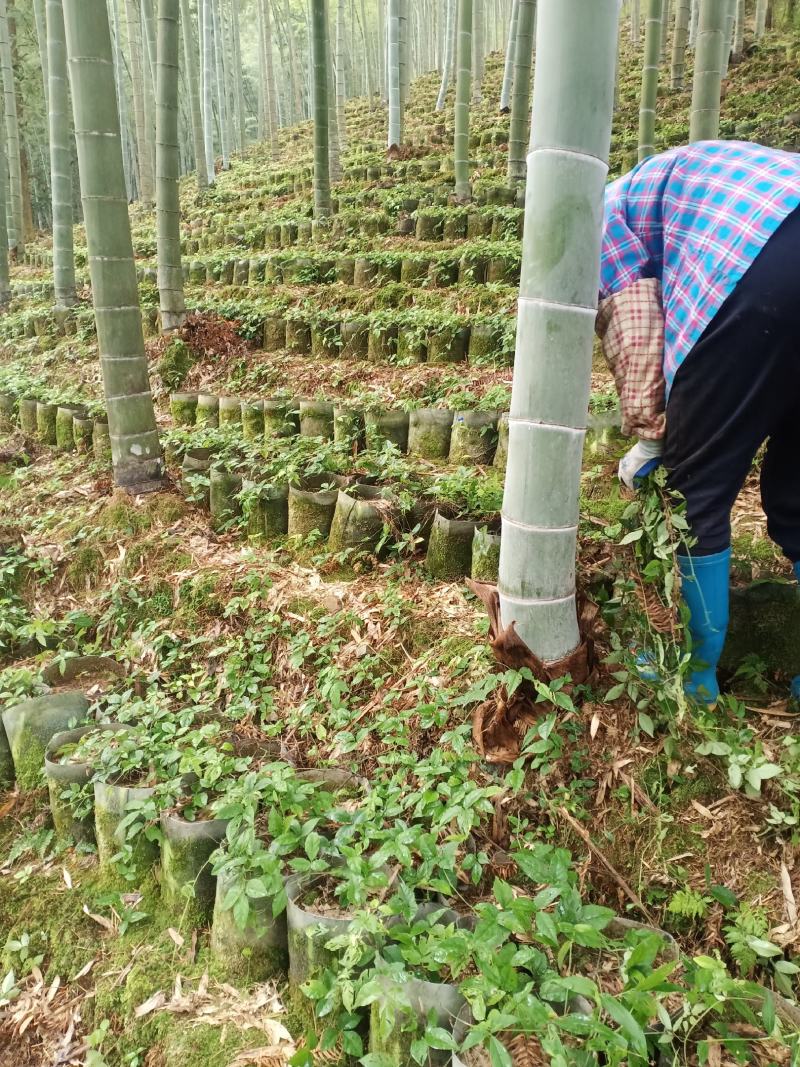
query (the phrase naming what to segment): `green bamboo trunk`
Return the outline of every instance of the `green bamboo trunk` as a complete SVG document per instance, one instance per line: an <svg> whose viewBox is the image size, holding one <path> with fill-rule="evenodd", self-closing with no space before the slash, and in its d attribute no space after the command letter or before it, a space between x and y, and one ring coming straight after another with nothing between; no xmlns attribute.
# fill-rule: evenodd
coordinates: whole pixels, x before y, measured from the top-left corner
<svg viewBox="0 0 800 1067"><path fill-rule="evenodd" d="M157 263L162 332L168 333L178 329L186 318L181 260L179 185L180 169L178 90L179 82L180 31L179 26L180 0L159 0L157 47L156 177L157 217Z"/></svg>
<svg viewBox="0 0 800 1067"><path fill-rule="evenodd" d="M403 115L401 99L400 54L400 0L388 0L388 16L387 20L388 48L388 149L399 148L402 143L403 131Z"/></svg>
<svg viewBox="0 0 800 1067"><path fill-rule="evenodd" d="M141 19L141 34L143 45L142 60L144 84L144 113L148 155L153 175L153 194L155 198L156 114L155 85L156 81L155 30L152 7L153 0L139 0Z"/></svg>
<svg viewBox="0 0 800 1067"><path fill-rule="evenodd" d="M217 98L217 112L219 119L220 142L223 170L230 170L230 115L227 96L227 72L225 59L224 36L219 5L219 0L212 0L214 63Z"/></svg>
<svg viewBox="0 0 800 1067"><path fill-rule="evenodd" d="M203 80L203 113L204 135L204 154L207 178L209 186L215 182L215 169L213 113L213 25L212 0L202 0Z"/></svg>
<svg viewBox="0 0 800 1067"><path fill-rule="evenodd" d="M662 0L662 14L661 21L662 25L661 36L661 64L665 66L668 58L668 45L669 29L671 17L671 0Z"/></svg>
<svg viewBox="0 0 800 1067"><path fill-rule="evenodd" d="M188 0L180 0L180 13L183 42L184 62L189 99L189 106L198 190L201 194L208 188L208 177L204 156L203 130L198 73L198 58L192 26L192 18Z"/></svg>
<svg viewBox="0 0 800 1067"><path fill-rule="evenodd" d="M445 17L445 38L443 54L442 73L439 92L436 105L436 111L440 113L444 108L451 75L452 65L453 46L455 35L455 26L457 10L457 0L446 0Z"/></svg>
<svg viewBox="0 0 800 1067"><path fill-rule="evenodd" d="M0 134L0 311L4 311L9 305L11 298L9 260L9 244L7 224L8 186L8 172L6 156L6 145L5 138ZM0 122L0 133L3 126Z"/></svg>
<svg viewBox="0 0 800 1067"><path fill-rule="evenodd" d="M49 115L50 106L49 97L50 90L49 83L49 71L48 40L46 22L45 0L33 0L34 17L35 21L39 55L41 64L45 107L45 116Z"/></svg>
<svg viewBox="0 0 800 1067"><path fill-rule="evenodd" d="M723 66L722 73L723 79L727 76L731 53L733 49L735 32L736 11L738 4L738 0L727 0L727 10L725 22L725 39L723 55Z"/></svg>
<svg viewBox="0 0 800 1067"><path fill-rule="evenodd" d="M465 201L471 198L469 149L470 127L470 101L472 66L472 0L459 0L459 16L458 27L454 149L455 193L457 198Z"/></svg>
<svg viewBox="0 0 800 1067"><path fill-rule="evenodd" d="M272 27L270 5L269 0L262 0L262 23L263 33L262 42L264 81L264 102L269 142L273 152L277 151L277 134L279 124L277 106L277 97L273 57Z"/></svg>
<svg viewBox="0 0 800 1067"><path fill-rule="evenodd" d="M639 119L638 160L642 161L655 153L655 130L659 69L661 57L661 47L663 0L646 0L645 51L642 78Z"/></svg>
<svg viewBox="0 0 800 1067"><path fill-rule="evenodd" d="M313 75L314 159L314 217L317 222L324 223L331 215L330 166L329 93L330 77L328 20L326 0L311 0L311 35Z"/></svg>
<svg viewBox="0 0 800 1067"><path fill-rule="evenodd" d="M126 0L124 9L128 34L129 59L136 137L140 200L145 207L152 205L154 198L153 160L150 151L145 116L145 97L140 15L134 0Z"/></svg>
<svg viewBox="0 0 800 1067"><path fill-rule="evenodd" d="M485 61L485 17L484 0L472 0L473 6L473 25L472 42L473 56L472 101L476 104L480 104L482 100L482 89Z"/></svg>
<svg viewBox="0 0 800 1067"><path fill-rule="evenodd" d="M241 44L240 9L239 0L232 0L231 19L233 58L235 110L236 114L236 138L238 153L244 154L246 146L246 133L245 110Z"/></svg>
<svg viewBox="0 0 800 1067"><path fill-rule="evenodd" d="M336 104L339 153L344 154L347 149L347 140L345 110L345 106L347 95L346 70L347 50L345 34L345 0L337 0L336 23Z"/></svg>
<svg viewBox="0 0 800 1067"><path fill-rule="evenodd" d="M520 0L513 0L504 65L504 72L500 100L500 113L508 113L511 106L511 95L513 83L514 69L516 61L516 40Z"/></svg>
<svg viewBox="0 0 800 1067"><path fill-rule="evenodd" d="M682 90L684 86L686 58L686 54L688 43L691 8L691 0L678 0L676 15L672 54L671 75L671 85L674 90Z"/></svg>
<svg viewBox="0 0 800 1067"><path fill-rule="evenodd" d="M736 21L733 51L734 55L739 57L743 54L744 48L744 37L746 17L746 5L745 0L737 0Z"/></svg>
<svg viewBox="0 0 800 1067"><path fill-rule="evenodd" d="M523 641L546 662L559 662L580 644L575 595L575 557L579 512L580 475L590 387L607 164L610 142L619 9L619 0L539 0L531 150L529 155L521 285L509 434L499 578L501 616L505 627L514 622Z"/></svg>
<svg viewBox="0 0 800 1067"><path fill-rule="evenodd" d="M22 174L19 130L16 99L16 91L7 13L7 0L0 0L0 66L2 74L6 139L7 163L9 175L8 245L20 261L24 255L24 228L22 194Z"/></svg>
<svg viewBox="0 0 800 1067"><path fill-rule="evenodd" d="M518 0L519 5L516 38L514 82L512 99L508 159L508 178L511 185L525 180L525 162L529 139L530 95L533 43L536 12L536 0Z"/></svg>
<svg viewBox="0 0 800 1067"><path fill-rule="evenodd" d="M124 63L122 53L121 36L118 6L118 0L110 0L108 4L111 22L112 42L114 60L115 82L123 141L123 161L125 169L126 189L129 201L139 197L139 180L134 151L130 151L131 140L128 125L128 117L127 96L124 89L122 73Z"/></svg>
<svg viewBox="0 0 800 1067"><path fill-rule="evenodd" d="M145 491L160 487L163 469L149 380L126 195L112 52L106 0L63 0L63 5L82 198L92 290L112 454L115 483L132 491Z"/></svg>
<svg viewBox="0 0 800 1067"><path fill-rule="evenodd" d="M329 140L329 174L331 183L341 181L340 139L339 126L339 113L337 103L337 73L335 67L333 51L330 44L330 27L328 27L328 118Z"/></svg>
<svg viewBox="0 0 800 1067"><path fill-rule="evenodd" d="M399 66L400 88L400 104L404 122L409 89L411 68L409 52L409 37L408 0L399 0L398 32L399 38Z"/></svg>
<svg viewBox="0 0 800 1067"><path fill-rule="evenodd" d="M690 141L717 139L719 132L720 106L726 36L726 20L728 0L700 0L700 7L696 49L690 121Z"/></svg>
<svg viewBox="0 0 800 1067"><path fill-rule="evenodd" d="M630 19L631 39L634 45L638 45L641 37L641 17L640 0L631 0L630 9Z"/></svg>
<svg viewBox="0 0 800 1067"><path fill-rule="evenodd" d="M56 306L67 307L76 304L76 294L73 231L72 153L70 130L68 72L62 0L46 0L46 29L49 76L49 98L50 102L49 123L52 211L54 289Z"/></svg>
<svg viewBox="0 0 800 1067"><path fill-rule="evenodd" d="M755 21L755 36L757 40L764 36L766 28L766 24L769 2L769 0L756 0Z"/></svg>
<svg viewBox="0 0 800 1067"><path fill-rule="evenodd" d="M697 29L699 16L699 4L700 0L691 0L691 9L689 35L689 46L690 50L694 50L696 46Z"/></svg>

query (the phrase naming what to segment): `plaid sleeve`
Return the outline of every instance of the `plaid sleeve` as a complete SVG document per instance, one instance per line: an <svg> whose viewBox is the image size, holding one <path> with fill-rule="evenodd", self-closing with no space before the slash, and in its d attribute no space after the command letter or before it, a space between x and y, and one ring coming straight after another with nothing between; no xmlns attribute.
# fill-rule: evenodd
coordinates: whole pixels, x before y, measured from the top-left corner
<svg viewBox="0 0 800 1067"><path fill-rule="evenodd" d="M663 366L664 350L664 319L660 283L655 279L641 279L620 292L601 301L597 319L597 332L600 337L604 356L613 374L620 398L623 433L649 440L660 440L665 434L665 382Z"/></svg>
<svg viewBox="0 0 800 1067"><path fill-rule="evenodd" d="M643 241L631 227L627 218L627 206L632 175L627 175L608 186L605 197L604 222L601 256L601 298L610 296L621 291L648 274L652 276L651 257Z"/></svg>

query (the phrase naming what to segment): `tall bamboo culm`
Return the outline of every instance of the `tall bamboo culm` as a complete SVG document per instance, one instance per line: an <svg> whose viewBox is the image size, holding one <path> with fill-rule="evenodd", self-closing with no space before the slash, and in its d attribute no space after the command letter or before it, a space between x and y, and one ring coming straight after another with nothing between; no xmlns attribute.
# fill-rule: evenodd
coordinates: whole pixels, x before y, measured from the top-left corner
<svg viewBox="0 0 800 1067"><path fill-rule="evenodd" d="M67 307L76 304L75 267L73 241L73 212L72 159L67 56L62 4L61 0L46 0L46 30L49 78L49 126L52 214L54 289L56 306Z"/></svg>
<svg viewBox="0 0 800 1067"><path fill-rule="evenodd" d="M444 110L451 74L452 66L453 44L455 33L455 25L457 13L457 0L446 0L445 13L445 29L444 50L442 66L442 75L436 105L436 111Z"/></svg>
<svg viewBox="0 0 800 1067"><path fill-rule="evenodd" d="M733 49L735 32L735 23L738 0L727 0L727 9L725 23L725 40L723 56L723 67L722 72L723 80L727 75L731 53Z"/></svg>
<svg viewBox="0 0 800 1067"><path fill-rule="evenodd" d="M75 129L93 301L111 444L115 483L132 491L146 491L159 488L164 474L150 388L125 187L118 110L106 0L63 0Z"/></svg>
<svg viewBox="0 0 800 1067"><path fill-rule="evenodd" d="M516 38L520 0L513 0L509 26L504 66L504 72L501 90L499 110L504 114L509 112L511 107L511 97L516 57Z"/></svg>
<svg viewBox="0 0 800 1067"><path fill-rule="evenodd" d="M181 255L179 187L180 169L178 92L179 82L179 0L158 0L156 122L157 269L162 331L168 333L178 329L185 319L185 307Z"/></svg>
<svg viewBox="0 0 800 1067"><path fill-rule="evenodd" d="M504 498L499 583L501 616L505 627L515 623L517 632L535 654L548 663L560 662L580 645L575 592L575 558L578 527L580 474L589 397L605 189L610 141L620 0L539 0L531 150L528 160L522 272L509 433L509 449Z"/></svg>
<svg viewBox="0 0 800 1067"><path fill-rule="evenodd" d="M744 40L746 17L746 4L745 0L737 0L736 22L733 52L736 57L741 57L744 50Z"/></svg>
<svg viewBox="0 0 800 1067"><path fill-rule="evenodd" d="M198 191L201 195L208 187L208 177L204 155L203 129L198 72L198 53L192 26L192 18L188 0L180 0L180 12L184 59L184 67L189 98L189 106Z"/></svg>
<svg viewBox="0 0 800 1067"><path fill-rule="evenodd" d="M145 95L140 13L134 0L125 0L124 8L128 35L128 58L130 69L136 137L140 200L146 206L152 205L154 198L153 160L150 153L145 111Z"/></svg>
<svg viewBox="0 0 800 1067"><path fill-rule="evenodd" d="M526 156L529 143L530 117L530 91L533 45L536 11L536 0L519 0L518 18L516 35L514 73L508 156L508 179L511 184L517 184L525 179Z"/></svg>
<svg viewBox="0 0 800 1067"><path fill-rule="evenodd" d="M700 0L700 5L690 119L690 141L711 140L718 138L721 94L726 38L726 21L728 0Z"/></svg>
<svg viewBox="0 0 800 1067"><path fill-rule="evenodd" d="M389 0L386 23L387 35L388 116L388 150L398 149L402 143L403 133L403 120L400 63L400 8L401 0Z"/></svg>
<svg viewBox="0 0 800 1067"><path fill-rule="evenodd" d="M313 79L314 159L314 219L319 224L323 224L330 218L331 210L329 139L329 95L330 75L328 18L326 0L311 0L311 35Z"/></svg>
<svg viewBox="0 0 800 1067"><path fill-rule="evenodd" d="M42 71L42 77L44 94L45 114L49 116L49 72L48 41L46 25L46 9L45 0L34 0L33 6L37 40Z"/></svg>
<svg viewBox="0 0 800 1067"><path fill-rule="evenodd" d="M677 0L677 4L672 54L671 85L674 90L680 90L684 88L686 57L689 34L689 27L691 12L691 0Z"/></svg>
<svg viewBox="0 0 800 1067"><path fill-rule="evenodd" d="M461 200L469 200L471 195L469 149L471 76L472 70L472 0L459 0L457 51L457 66L455 116L454 151L455 192L457 198Z"/></svg>
<svg viewBox="0 0 800 1067"><path fill-rule="evenodd" d="M11 300L9 257L9 244L7 224L8 185L8 171L6 153L6 143L4 137L0 135L0 310L6 310ZM0 131L2 131L2 123L0 123Z"/></svg>
<svg viewBox="0 0 800 1067"><path fill-rule="evenodd" d="M208 185L212 185L215 181L214 127L213 108L213 23L212 0L201 0L202 4L202 110L204 134L204 158Z"/></svg>
<svg viewBox="0 0 800 1067"><path fill-rule="evenodd" d="M24 256L24 228L22 194L22 175L19 130L16 100L16 92L9 32L7 9L7 0L0 0L0 66L2 70L2 81L4 105L7 163L9 179L8 245L18 260Z"/></svg>
<svg viewBox="0 0 800 1067"><path fill-rule="evenodd" d="M265 107L269 142L273 155L277 150L277 137L279 122L273 54L272 23L272 14L270 8L270 0L260 0L261 6L263 34L262 39L263 62Z"/></svg>
<svg viewBox="0 0 800 1067"><path fill-rule="evenodd" d="M642 78L639 119L638 157L639 162L655 153L655 131L659 70L661 55L661 47L663 0L646 0L645 49Z"/></svg>
<svg viewBox="0 0 800 1067"><path fill-rule="evenodd" d="M634 45L638 45L641 37L641 0L630 0L630 18L631 38Z"/></svg>
<svg viewBox="0 0 800 1067"><path fill-rule="evenodd" d="M473 53L472 100L474 104L480 104L482 97L482 89L485 61L484 50L485 28L485 0L472 0L473 6L473 21L472 44Z"/></svg>
<svg viewBox="0 0 800 1067"><path fill-rule="evenodd" d="M755 36L757 40L761 38L765 34L769 0L756 0L755 19Z"/></svg>

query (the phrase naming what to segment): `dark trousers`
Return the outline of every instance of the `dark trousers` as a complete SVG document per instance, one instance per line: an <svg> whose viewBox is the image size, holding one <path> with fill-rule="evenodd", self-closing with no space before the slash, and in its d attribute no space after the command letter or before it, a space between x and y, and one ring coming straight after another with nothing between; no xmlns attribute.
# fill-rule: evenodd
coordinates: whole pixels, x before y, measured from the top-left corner
<svg viewBox="0 0 800 1067"><path fill-rule="evenodd" d="M730 512L762 443L768 441L761 471L761 494L770 536L792 562L800 561L800 212L798 208L785 220L760 253L677 371L668 402L664 461L669 474L669 486L685 496L689 523L697 544L691 554L708 555L722 551L730 545Z"/></svg>

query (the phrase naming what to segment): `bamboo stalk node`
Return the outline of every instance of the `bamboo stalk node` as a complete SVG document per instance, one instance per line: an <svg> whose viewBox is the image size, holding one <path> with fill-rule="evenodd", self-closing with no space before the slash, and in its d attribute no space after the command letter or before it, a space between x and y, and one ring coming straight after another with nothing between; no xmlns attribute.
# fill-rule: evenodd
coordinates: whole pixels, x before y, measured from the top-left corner
<svg viewBox="0 0 800 1067"><path fill-rule="evenodd" d="M483 602L489 617L489 641L498 663L509 669L529 669L535 679L548 684L556 679L569 675L573 684L582 684L588 680L594 668L594 637L600 609L585 597L581 597L578 614L582 639L580 645L565 657L557 661L546 663L534 653L517 633L514 622L504 628L501 619L499 594L496 585L468 580L466 585ZM479 754L492 763L512 763L519 757L525 733L540 717L541 705L536 705L536 689L530 681L521 684L510 697L502 687L476 709L473 718L473 741Z"/></svg>

